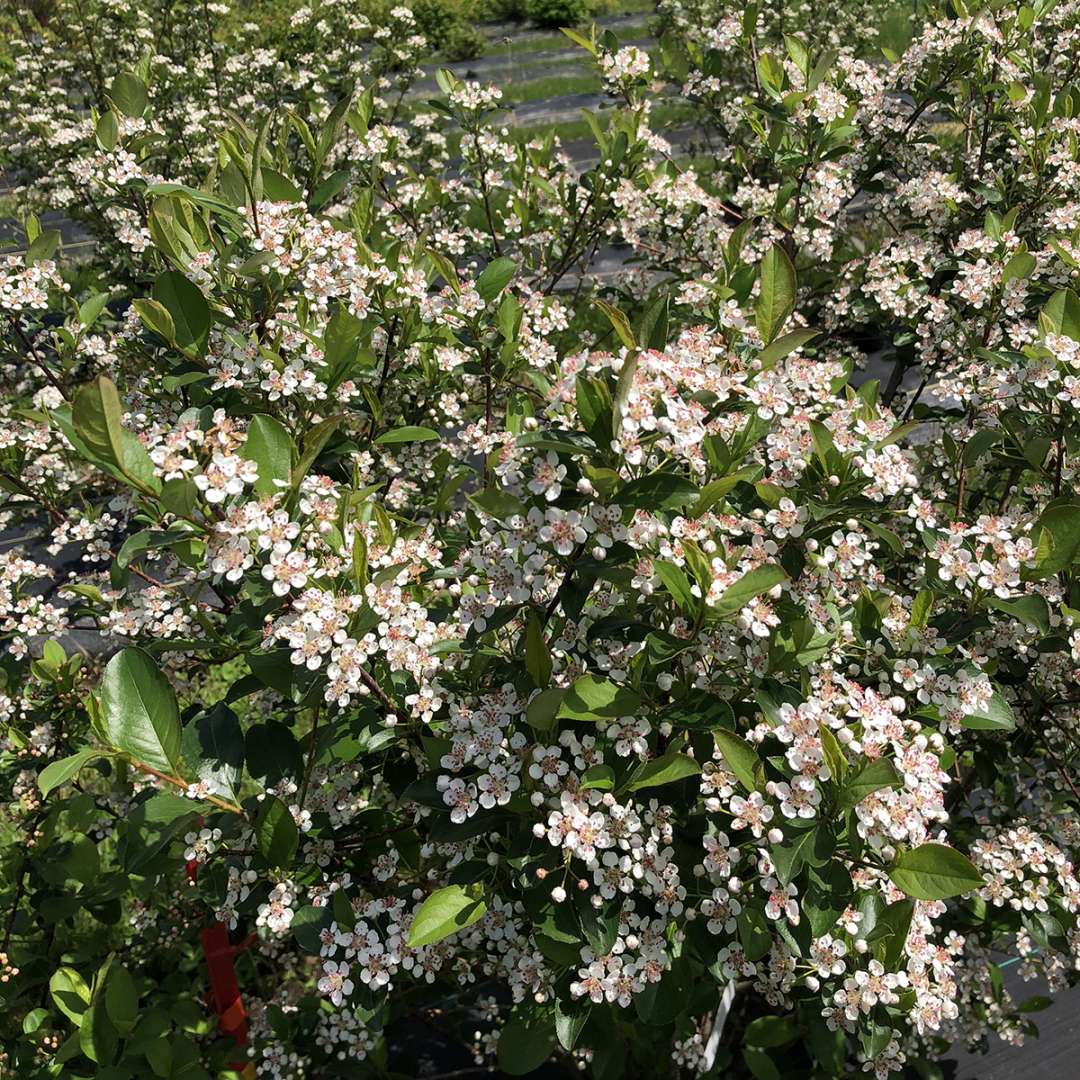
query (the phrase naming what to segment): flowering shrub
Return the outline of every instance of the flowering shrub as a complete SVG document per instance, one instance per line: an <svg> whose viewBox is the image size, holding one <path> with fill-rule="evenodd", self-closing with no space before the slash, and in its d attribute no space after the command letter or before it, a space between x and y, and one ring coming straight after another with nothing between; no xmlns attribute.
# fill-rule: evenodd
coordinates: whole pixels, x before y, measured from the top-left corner
<svg viewBox="0 0 1080 1080"><path fill-rule="evenodd" d="M825 49L800 22L758 25L756 8L671 9L659 58L596 34L569 34L596 58L614 106L591 118L597 153L582 167L549 139L517 140L499 112L500 91L439 73L439 96L421 103L342 32L317 60L359 79L336 99L305 53L280 60L312 89L305 106L224 44L178 68L155 51L85 92L89 113L63 93L76 53L58 51L55 82L24 60L10 99L24 112L9 152L31 171L34 205L77 209L103 242L80 265L30 216L24 250L0 264L6 389L0 469L8 543L1 556L5 810L0 955L6 1069L19 1076L392 1076L387 1031L426 1008L484 1064L520 1076L546 1063L595 1076L940 1075L934 1062L954 1041L1023 1040L1046 997L1013 1000L996 961L1007 951L1055 991L1073 979L1080 950L1076 766L1080 653L1080 337L1074 3L968 8L959 1L903 32ZM715 138L713 156L689 161L649 121L660 88L684 99ZM614 281L594 271L612 244L631 258ZM217 98L216 70L256 88ZM102 4L124 26L152 8ZM188 141L196 102L208 118Z"/></svg>

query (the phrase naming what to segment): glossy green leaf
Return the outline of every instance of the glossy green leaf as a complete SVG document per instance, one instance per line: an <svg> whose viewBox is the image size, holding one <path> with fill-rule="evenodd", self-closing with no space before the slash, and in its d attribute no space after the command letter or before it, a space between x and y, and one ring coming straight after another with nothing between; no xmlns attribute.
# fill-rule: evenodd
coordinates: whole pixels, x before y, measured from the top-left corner
<svg viewBox="0 0 1080 1080"><path fill-rule="evenodd" d="M635 715L641 706L641 699L633 690L592 674L579 677L566 692L557 715L568 719L599 720Z"/></svg>
<svg viewBox="0 0 1080 1080"><path fill-rule="evenodd" d="M159 275L154 284L152 298L169 312L174 328L174 340L181 349L201 355L205 351L212 322L212 314L208 302L200 289L184 274L177 270L168 270Z"/></svg>
<svg viewBox="0 0 1080 1080"><path fill-rule="evenodd" d="M550 681L553 665L551 655L544 637L544 629L536 612L530 611L526 626L525 641L525 659L526 669L535 686L540 689L545 689Z"/></svg>
<svg viewBox="0 0 1080 1080"><path fill-rule="evenodd" d="M954 849L938 843L927 843L915 848L901 853L888 871L892 882L911 898L928 901L945 899L980 888L984 883L980 872L967 857Z"/></svg>
<svg viewBox="0 0 1080 1080"><path fill-rule="evenodd" d="M119 111L129 118L137 119L142 117L148 105L148 93L146 84L131 72L122 72L117 75L109 88L108 95Z"/></svg>
<svg viewBox="0 0 1080 1080"><path fill-rule="evenodd" d="M486 904L478 887L467 887L452 885L437 890L428 897L414 916L408 938L409 947L414 948L435 943L473 924L486 914Z"/></svg>
<svg viewBox="0 0 1080 1080"><path fill-rule="evenodd" d="M175 775L181 767L181 731L178 706L171 686L150 656L139 648L125 648L115 655L106 666L101 686L101 730L112 746L128 754L138 762L160 771Z"/></svg>
<svg viewBox="0 0 1080 1080"><path fill-rule="evenodd" d="M49 991L56 1006L71 1020L77 1025L90 1002L90 990L81 975L74 968L63 966L55 971L49 980Z"/></svg>
<svg viewBox="0 0 1080 1080"><path fill-rule="evenodd" d="M865 798L876 791L886 788L896 788L902 786L902 781L891 761L887 757L868 762L848 778L837 797L837 804L842 809L849 809L854 807Z"/></svg>
<svg viewBox="0 0 1080 1080"><path fill-rule="evenodd" d="M483 302L488 303L502 292L511 281L517 269L515 261L507 257L497 257L490 262L481 273L476 282L476 290Z"/></svg>
<svg viewBox="0 0 1080 1080"><path fill-rule="evenodd" d="M796 273L788 255L778 243L766 253L761 262L759 293L755 308L756 325L763 342L769 346L794 309L796 288Z"/></svg>
<svg viewBox="0 0 1080 1080"><path fill-rule="evenodd" d="M739 612L753 599L787 580L787 575L778 564L765 564L750 571L727 588L712 607L713 611L723 617Z"/></svg>
<svg viewBox="0 0 1080 1080"><path fill-rule="evenodd" d="M545 1023L538 1018L527 1024L524 1020L514 1019L505 1025L500 1033L498 1048L498 1062L500 1070L511 1076L521 1076L529 1074L541 1066L550 1056L556 1044L556 1034L553 1023Z"/></svg>
<svg viewBox="0 0 1080 1080"><path fill-rule="evenodd" d="M720 728L713 730L713 737L726 765L748 791L757 790L757 773L760 763L757 753L749 743L738 735L725 729Z"/></svg>
<svg viewBox="0 0 1080 1080"><path fill-rule="evenodd" d="M630 790L634 791L667 784L700 774L701 768L695 760L685 754L673 750L662 756L646 763L631 783Z"/></svg>
<svg viewBox="0 0 1080 1080"><path fill-rule="evenodd" d="M43 796L48 795L50 791L73 779L85 765L103 756L103 751L96 749L83 749L74 754L50 763L38 776L38 786Z"/></svg>
<svg viewBox="0 0 1080 1080"><path fill-rule="evenodd" d="M378 445L392 445L404 443L438 440L440 437L438 432L428 427L418 426L404 426L384 433L373 441Z"/></svg>
<svg viewBox="0 0 1080 1080"><path fill-rule="evenodd" d="M255 834L259 853L274 867L287 867L291 864L299 843L299 832L295 821L290 811L281 800L274 796L266 795L261 802L255 823Z"/></svg>
<svg viewBox="0 0 1080 1080"><path fill-rule="evenodd" d="M257 414L251 420L241 454L245 458L254 463L258 471L258 477L253 486L255 493L261 495L278 494L290 486L293 456L293 444L290 434L279 421L267 415Z"/></svg>

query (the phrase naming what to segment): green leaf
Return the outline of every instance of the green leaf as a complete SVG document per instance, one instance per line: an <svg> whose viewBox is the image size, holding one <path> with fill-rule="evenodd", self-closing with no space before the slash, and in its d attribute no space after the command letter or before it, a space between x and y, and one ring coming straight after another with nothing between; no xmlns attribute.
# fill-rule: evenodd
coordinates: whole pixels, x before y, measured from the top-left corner
<svg viewBox="0 0 1080 1080"><path fill-rule="evenodd" d="M737 919L739 939L748 958L753 962L766 955L772 947L773 940L770 925L762 910L756 907L744 907Z"/></svg>
<svg viewBox="0 0 1080 1080"><path fill-rule="evenodd" d="M884 943L876 951L887 971L895 970L901 959L914 912L914 903L910 900L902 900L890 904L879 914L873 931L865 939L872 943L880 940Z"/></svg>
<svg viewBox="0 0 1080 1080"><path fill-rule="evenodd" d="M708 511L724 496L742 482L752 483L761 473L760 467L750 466L712 481L703 488L697 501L690 512L690 517L695 518L699 517Z"/></svg>
<svg viewBox="0 0 1080 1080"><path fill-rule="evenodd" d="M628 350L636 349L636 343L630 323L626 315L619 308L600 299L594 299L594 303L603 311L619 339Z"/></svg>
<svg viewBox="0 0 1080 1080"><path fill-rule="evenodd" d="M556 720L566 692L560 688L552 688L543 691L531 699L526 709L526 721L535 730L544 732L553 730L556 724Z"/></svg>
<svg viewBox="0 0 1080 1080"><path fill-rule="evenodd" d="M799 873L813 850L818 837L817 827L799 831L789 845L770 847L770 856L780 881L785 885L791 882Z"/></svg>
<svg viewBox="0 0 1080 1080"><path fill-rule="evenodd" d="M1064 335L1075 341L1080 342L1080 297L1071 289L1062 289L1053 294L1040 313L1039 324L1048 324L1052 332Z"/></svg>
<svg viewBox="0 0 1080 1080"><path fill-rule="evenodd" d="M592 789L608 791L615 789L615 772L610 766L599 764L586 769L582 775L580 787L583 791Z"/></svg>
<svg viewBox="0 0 1080 1080"><path fill-rule="evenodd" d="M292 472L291 486L294 490L299 488L300 484L316 461L342 420L342 416L333 416L319 423L309 430L303 440L302 449L295 468Z"/></svg>
<svg viewBox="0 0 1080 1080"><path fill-rule="evenodd" d="M568 1009L560 998L556 998L555 1005L555 1030L560 1045L569 1053L573 1050L588 1019L591 1008L578 1002Z"/></svg>
<svg viewBox="0 0 1080 1080"><path fill-rule="evenodd" d="M159 491L160 485L147 452L135 435L124 428L122 422L123 410L115 384L105 376L101 376L76 392L71 409L71 423L75 434L89 453L99 461L112 466L125 478L148 490Z"/></svg>
<svg viewBox="0 0 1080 1080"><path fill-rule="evenodd" d="M235 712L220 703L208 713L189 722L183 729L181 747L188 775L206 784L210 793L237 802L244 763L244 735Z"/></svg>
<svg viewBox="0 0 1080 1080"><path fill-rule="evenodd" d="M691 591L690 583L682 568L673 563L661 560L654 560L653 568L679 607L686 613L693 613L697 607L697 601Z"/></svg>
<svg viewBox="0 0 1080 1080"><path fill-rule="evenodd" d="M988 703L987 711L970 713L965 714L961 719L961 725L971 730L1013 731L1016 726L1015 718L1008 703L996 688Z"/></svg>
<svg viewBox="0 0 1080 1080"><path fill-rule="evenodd" d="M257 414L251 418L241 456L257 465L258 477L253 487L257 495L269 495L281 493L284 489L290 486L293 454L293 445L289 433L278 420L263 414Z"/></svg>
<svg viewBox="0 0 1080 1080"><path fill-rule="evenodd" d="M666 291L650 303L641 316L637 337L643 348L662 352L668 343L669 319L669 298Z"/></svg>
<svg viewBox="0 0 1080 1080"><path fill-rule="evenodd" d="M160 531L147 529L133 534L127 537L117 553L115 563L119 567L125 570L136 556L146 551L165 547L178 542L190 539L192 534L185 530Z"/></svg>
<svg viewBox="0 0 1080 1080"><path fill-rule="evenodd" d="M414 948L435 943L473 924L485 915L487 909L479 886L471 886L467 889L460 885L452 885L440 889L430 895L421 906L413 919L407 942L409 947Z"/></svg>
<svg viewBox="0 0 1080 1080"><path fill-rule="evenodd" d="M521 1076L532 1072L548 1060L555 1046L556 1036L553 1024L546 1024L538 1019L526 1024L522 1019L514 1019L505 1025L500 1034L498 1046L498 1063L501 1070L511 1076Z"/></svg>
<svg viewBox="0 0 1080 1080"><path fill-rule="evenodd" d="M295 821L290 811L281 800L274 796L265 795L256 818L255 827L256 840L260 854L274 867L287 867L291 864L299 843L299 832Z"/></svg>
<svg viewBox="0 0 1080 1080"><path fill-rule="evenodd" d="M148 94L146 84L136 76L128 72L121 72L116 77L110 87L108 93L110 99L121 113L130 118L137 119L142 117L148 105Z"/></svg>
<svg viewBox="0 0 1080 1080"><path fill-rule="evenodd" d="M1075 561L1080 553L1080 504L1066 503L1048 507L1039 518L1038 525L1040 530L1036 558L1035 574L1027 575L1037 579L1047 577L1067 568Z"/></svg>
<svg viewBox="0 0 1080 1080"><path fill-rule="evenodd" d="M151 299L135 299L132 305L144 326L166 342L172 344L176 344L176 330L171 314L161 303Z"/></svg>
<svg viewBox="0 0 1080 1080"><path fill-rule="evenodd" d="M173 322L176 344L185 351L192 351L200 355L205 351L212 321L212 315L208 302L200 289L182 271L168 270L159 275L154 284L152 293L153 299L167 310Z"/></svg>
<svg viewBox="0 0 1080 1080"><path fill-rule="evenodd" d="M775 366L779 361L806 344L820 336L820 331L805 329L797 329L783 335L764 348L758 356L758 360L761 370L768 370Z"/></svg>
<svg viewBox="0 0 1080 1080"><path fill-rule="evenodd" d="M358 351L358 341L363 330L363 322L347 310L344 305L338 304L327 324L323 340L324 359L331 371L338 375L343 374L356 358Z"/></svg>
<svg viewBox="0 0 1080 1080"><path fill-rule="evenodd" d="M30 266L40 262L53 259L62 241L62 236L59 230L51 229L42 232L30 243L24 257L25 265Z"/></svg>
<svg viewBox="0 0 1080 1080"><path fill-rule="evenodd" d="M132 1031L138 1018L138 1007L139 997L134 980L127 968L120 965L114 965L110 968L105 989L105 1004L108 1017L121 1035L127 1035Z"/></svg>
<svg viewBox="0 0 1080 1080"><path fill-rule="evenodd" d="M169 792L158 792L145 799L135 803L128 813L125 823L121 858L126 869L136 872L151 862L199 813L199 804L180 795Z"/></svg>
<svg viewBox="0 0 1080 1080"><path fill-rule="evenodd" d="M762 258L760 272L760 290L755 309L756 325L763 342L768 346L773 340L794 309L796 288L796 273L789 256L778 243Z"/></svg>
<svg viewBox="0 0 1080 1080"><path fill-rule="evenodd" d="M148 654L138 648L125 648L115 655L106 666L101 687L101 719L102 733L114 747L128 754L138 762L162 772L176 774L181 765L181 731L178 706L171 686Z"/></svg>
<svg viewBox="0 0 1080 1080"><path fill-rule="evenodd" d="M1025 625L1034 627L1044 636L1050 632L1050 611L1045 597L1035 594L1008 600L1003 600L996 597L989 597L986 601L989 607L1007 614L1016 619Z"/></svg>
<svg viewBox="0 0 1080 1080"><path fill-rule="evenodd" d="M102 751L97 749L83 749L74 754L49 764L38 776L38 786L43 796L48 795L50 791L73 779L84 766L90 762L104 756Z"/></svg>
<svg viewBox="0 0 1080 1080"><path fill-rule="evenodd" d="M1019 278L1025 279L1031 276L1037 265L1035 257L1029 252L1025 250L1020 250L1015 252L1006 264L1002 272L1001 285L1005 285L1011 280Z"/></svg>
<svg viewBox="0 0 1080 1080"><path fill-rule="evenodd" d="M498 295L509 283L515 274L517 267L513 259L506 257L499 257L490 262L482 272L476 282L476 289L482 301L487 304Z"/></svg>
<svg viewBox="0 0 1080 1080"><path fill-rule="evenodd" d="M722 728L713 730L714 741L726 764L747 791L756 791L757 781L757 773L760 763L757 753L747 741L734 733Z"/></svg>
<svg viewBox="0 0 1080 1080"><path fill-rule="evenodd" d="M933 606L934 595L932 591L924 589L918 593L912 605L910 624L914 628L919 629L926 626Z"/></svg>
<svg viewBox="0 0 1080 1080"><path fill-rule="evenodd" d="M85 329L89 329L96 321L108 302L109 298L109 292L95 294L79 306L79 323Z"/></svg>
<svg viewBox="0 0 1080 1080"><path fill-rule="evenodd" d="M577 679L565 694L557 716L571 719L588 720L598 720L636 715L641 705L641 698L630 689L594 675L584 675Z"/></svg>
<svg viewBox="0 0 1080 1080"><path fill-rule="evenodd" d="M635 791L646 788L659 786L700 774L701 770L699 764L692 758L676 751L670 751L662 756L646 763L630 785L630 790Z"/></svg>
<svg viewBox="0 0 1080 1080"><path fill-rule="evenodd" d="M437 440L441 437L438 432L430 428L422 426L405 426L384 433L374 440L375 444L384 445Z"/></svg>
<svg viewBox="0 0 1080 1080"><path fill-rule="evenodd" d="M778 564L765 564L752 570L728 587L721 595L713 607L714 611L722 617L740 612L749 602L757 596L768 591L787 580L787 575Z"/></svg>
<svg viewBox="0 0 1080 1080"><path fill-rule="evenodd" d="M82 1052L92 1061L102 1066L108 1066L115 1062L119 1044L119 1036L117 1030L108 1017L105 1000L98 996L91 1003L80 1019L79 1041Z"/></svg>
<svg viewBox="0 0 1080 1080"><path fill-rule="evenodd" d="M467 494L466 500L486 515L501 521L506 521L515 516L524 516L527 512L526 506L518 499L512 495L499 489L486 489L479 492Z"/></svg>
<svg viewBox="0 0 1080 1080"><path fill-rule="evenodd" d="M755 1080L782 1080L782 1075L772 1058L762 1050L747 1046L742 1051L744 1062Z"/></svg>
<svg viewBox="0 0 1080 1080"><path fill-rule="evenodd" d="M55 971L49 981L49 990L55 1004L68 1018L78 1025L90 1001L91 996L89 988L78 971L73 968L64 966Z"/></svg>
<svg viewBox="0 0 1080 1080"><path fill-rule="evenodd" d="M785 1045L795 1040L799 1033L798 1022L793 1014L782 1016L761 1016L751 1021L746 1027L744 1035L744 1042L751 1046L762 1048L775 1047Z"/></svg>
<svg viewBox="0 0 1080 1080"><path fill-rule="evenodd" d="M302 949L309 954L319 955L322 947L321 932L331 925L331 909L329 905L318 907L308 905L297 909L290 925L290 929Z"/></svg>
<svg viewBox="0 0 1080 1080"><path fill-rule="evenodd" d="M914 849L903 852L895 861L888 873L894 884L908 896L916 899L928 901L945 899L980 888L985 882L974 864L965 856L954 849L938 843L926 843Z"/></svg>
<svg viewBox="0 0 1080 1080"><path fill-rule="evenodd" d="M886 788L894 788L901 787L903 783L891 761L886 758L879 758L866 764L849 778L839 793L837 800L838 807L842 809L851 809L873 792Z"/></svg>
<svg viewBox="0 0 1080 1080"><path fill-rule="evenodd" d="M699 490L695 484L683 477L670 472L657 472L629 482L616 494L616 501L623 506L654 511L664 509L677 509L688 505L699 497Z"/></svg>
<svg viewBox="0 0 1080 1080"><path fill-rule="evenodd" d="M552 659L544 637L543 628L535 611L530 611L526 627L525 642L525 659L526 669L537 688L543 690L550 681L552 670Z"/></svg>

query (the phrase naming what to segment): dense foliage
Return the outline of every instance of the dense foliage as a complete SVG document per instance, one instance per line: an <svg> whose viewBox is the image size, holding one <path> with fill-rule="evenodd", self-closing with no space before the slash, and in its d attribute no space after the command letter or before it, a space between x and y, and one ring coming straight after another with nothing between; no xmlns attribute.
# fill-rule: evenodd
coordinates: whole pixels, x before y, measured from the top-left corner
<svg viewBox="0 0 1080 1080"><path fill-rule="evenodd" d="M30 212L23 245L0 260L3 401L0 445L3 845L0 867L0 1071L17 1077L411 1076L388 1052L387 1031L417 1015L465 1043L478 1066L594 1077L941 1075L934 1062L955 1042L1022 1041L1047 997L1012 998L997 963L1007 953L1054 992L1074 980L1080 949L1076 770L1080 743L1080 97L1076 0L919 8L917 21L871 3L787 7L663 0L657 54L581 29L568 35L594 57L609 91L584 154L509 128L497 89L438 72L436 94L412 92L427 44L408 8L370 23L345 3L314 3L269 45L208 31L222 3L73 0L70 27L94 20L95 36L29 34L6 79L4 160L28 211L63 210L94 238L72 253ZM692 110L694 155L682 130L652 130L661 100Z"/></svg>

